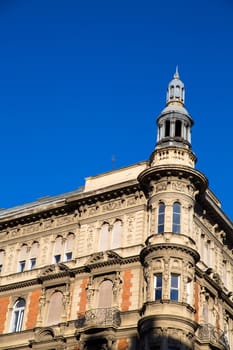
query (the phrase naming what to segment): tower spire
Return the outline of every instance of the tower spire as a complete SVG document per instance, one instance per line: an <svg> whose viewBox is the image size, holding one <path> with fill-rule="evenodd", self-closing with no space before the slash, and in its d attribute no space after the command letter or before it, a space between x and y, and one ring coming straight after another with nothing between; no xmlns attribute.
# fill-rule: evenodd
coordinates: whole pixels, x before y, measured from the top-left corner
<svg viewBox="0 0 233 350"><path fill-rule="evenodd" d="M176 65L176 70L173 77L175 78L173 79L179 79L179 76L178 65Z"/></svg>
<svg viewBox="0 0 233 350"><path fill-rule="evenodd" d="M167 93L167 97L166 101L167 105L170 104L180 104L184 106L184 97L185 93L184 86L183 82L181 81L179 76L178 65L176 66L176 70L173 77L173 80L171 80L168 86Z"/></svg>
<svg viewBox="0 0 233 350"><path fill-rule="evenodd" d="M196 159L191 146L191 129L193 124L193 120L184 106L184 85L179 76L178 65L176 68L173 78L168 85L167 92L166 105L160 114L157 119L157 141L155 150L152 154L151 159L151 164L159 164L157 163L165 164L172 163L186 165L194 167ZM160 158L161 150L165 152L166 156L164 159ZM179 155L182 154L182 157Z"/></svg>

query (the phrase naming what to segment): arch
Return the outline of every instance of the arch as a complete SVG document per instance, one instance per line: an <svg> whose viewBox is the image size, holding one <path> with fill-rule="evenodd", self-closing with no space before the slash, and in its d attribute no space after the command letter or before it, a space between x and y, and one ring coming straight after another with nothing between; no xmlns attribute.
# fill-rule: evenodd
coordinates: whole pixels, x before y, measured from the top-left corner
<svg viewBox="0 0 233 350"><path fill-rule="evenodd" d="M25 309L26 303L24 299L23 298L19 298L15 303L13 307L12 317L11 322L10 331L13 332L18 332L22 330L23 321Z"/></svg>
<svg viewBox="0 0 233 350"><path fill-rule="evenodd" d="M39 340L42 341L46 341L54 339L54 334L52 330L50 329L46 329L42 331L41 331L38 336Z"/></svg>
<svg viewBox="0 0 233 350"><path fill-rule="evenodd" d="M117 219L113 225L112 232L112 241L111 248L114 249L119 248L121 243L122 226L122 221Z"/></svg>
<svg viewBox="0 0 233 350"><path fill-rule="evenodd" d="M158 219L157 232L159 233L163 233L164 231L165 214L165 204L162 202L159 203L158 212Z"/></svg>
<svg viewBox="0 0 233 350"><path fill-rule="evenodd" d="M112 307L113 295L113 283L111 280L107 279L102 282L101 283L99 287L98 304L98 308L108 308Z"/></svg>
<svg viewBox="0 0 233 350"><path fill-rule="evenodd" d="M24 271L26 267L26 263L28 255L28 246L25 244L24 243L21 247L20 252L19 250L18 265L17 271L19 272L23 272Z"/></svg>
<svg viewBox="0 0 233 350"><path fill-rule="evenodd" d="M64 260L65 261L67 261L72 260L73 250L74 242L74 238L75 238L74 234L70 232L67 236L65 245Z"/></svg>
<svg viewBox="0 0 233 350"><path fill-rule="evenodd" d="M53 325L61 322L61 318L63 311L63 295L61 291L56 291L51 295L48 307L47 320L47 325Z"/></svg>
<svg viewBox="0 0 233 350"><path fill-rule="evenodd" d="M29 269L33 269L36 265L36 262L39 250L39 244L36 240L35 243L34 241L31 247L30 256L29 265Z"/></svg>
<svg viewBox="0 0 233 350"><path fill-rule="evenodd" d="M181 204L178 202L174 202L173 205L173 215L172 228L172 232L175 233L180 233L180 229L181 215Z"/></svg>
<svg viewBox="0 0 233 350"><path fill-rule="evenodd" d="M180 86L178 85L176 85L175 92L175 97L178 98L180 97Z"/></svg>
<svg viewBox="0 0 233 350"><path fill-rule="evenodd" d="M172 84L170 87L170 98L174 98L174 87Z"/></svg>
<svg viewBox="0 0 233 350"><path fill-rule="evenodd" d="M61 260L63 244L63 240L62 236L57 236L54 243L53 256L53 263L55 264L60 262Z"/></svg>
<svg viewBox="0 0 233 350"><path fill-rule="evenodd" d="M99 250L101 251L105 251L109 249L110 232L109 231L109 223L105 222L102 226L100 230L99 241Z"/></svg>

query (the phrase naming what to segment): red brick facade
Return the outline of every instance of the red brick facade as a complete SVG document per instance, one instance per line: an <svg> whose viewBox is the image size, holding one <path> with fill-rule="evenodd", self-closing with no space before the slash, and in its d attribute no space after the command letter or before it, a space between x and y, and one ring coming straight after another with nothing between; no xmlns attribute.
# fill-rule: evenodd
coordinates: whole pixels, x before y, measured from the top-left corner
<svg viewBox="0 0 233 350"><path fill-rule="evenodd" d="M6 319L7 312L10 299L9 297L4 297L0 298L0 333L1 335L4 331L4 327Z"/></svg>
<svg viewBox="0 0 233 350"><path fill-rule="evenodd" d="M39 299L41 295L41 290L36 290L31 292L29 302L28 312L26 325L26 329L30 329L35 327L36 325L36 324L39 308L38 309L39 303Z"/></svg>
<svg viewBox="0 0 233 350"><path fill-rule="evenodd" d="M124 311L130 310L129 309L129 308L131 304L130 298L132 293L131 294L132 280L133 275L131 270L125 270L123 276L123 282L122 299L121 310Z"/></svg>

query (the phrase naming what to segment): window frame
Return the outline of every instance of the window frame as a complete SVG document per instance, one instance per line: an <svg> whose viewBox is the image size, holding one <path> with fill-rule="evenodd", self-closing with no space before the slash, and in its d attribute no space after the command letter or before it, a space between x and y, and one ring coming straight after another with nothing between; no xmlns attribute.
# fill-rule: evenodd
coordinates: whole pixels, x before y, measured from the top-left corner
<svg viewBox="0 0 233 350"><path fill-rule="evenodd" d="M31 270L35 268L36 264L36 257L33 257L29 259L29 270Z"/></svg>
<svg viewBox="0 0 233 350"><path fill-rule="evenodd" d="M173 203L172 212L172 232L176 234L180 234L181 232L181 206L180 202L177 201ZM176 212L176 208L179 208L178 212L177 210Z"/></svg>
<svg viewBox="0 0 233 350"><path fill-rule="evenodd" d="M170 276L170 300L173 301L179 301L180 295L180 274L176 273L171 273ZM172 285L174 284L173 282L173 278L175 277L178 279L175 282L176 285L177 283L177 287ZM177 294L177 296L174 295Z"/></svg>
<svg viewBox="0 0 233 350"><path fill-rule="evenodd" d="M163 277L162 273L158 273L154 274L154 298L155 302L157 300L161 300L162 298L163 281ZM158 283L159 279L157 278L161 278L161 285L158 285Z"/></svg>
<svg viewBox="0 0 233 350"><path fill-rule="evenodd" d="M158 207L157 224L157 233L160 234L164 233L165 223L165 210L166 206L165 205L163 202L160 202ZM160 224L160 219L163 222L161 223Z"/></svg>
<svg viewBox="0 0 233 350"><path fill-rule="evenodd" d="M15 332L19 332L22 330L23 326L24 317L26 305L26 303L25 299L21 298L19 298L14 304L12 312L12 315L10 325L10 332L14 333ZM24 305L18 307L17 304L21 302L21 301L24 302Z"/></svg>
<svg viewBox="0 0 233 350"><path fill-rule="evenodd" d="M25 271L26 269L26 260L22 260L18 261L18 271L17 272L21 273Z"/></svg>
<svg viewBox="0 0 233 350"><path fill-rule="evenodd" d="M57 264L61 262L61 254L55 254L53 257L53 264ZM60 257L59 258L59 259L56 258Z"/></svg>

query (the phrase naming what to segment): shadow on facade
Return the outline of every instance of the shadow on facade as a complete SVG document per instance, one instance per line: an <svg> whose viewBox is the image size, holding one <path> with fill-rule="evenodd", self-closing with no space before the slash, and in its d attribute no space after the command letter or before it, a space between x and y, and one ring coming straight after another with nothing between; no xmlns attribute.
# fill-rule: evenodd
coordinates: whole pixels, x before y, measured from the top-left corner
<svg viewBox="0 0 233 350"><path fill-rule="evenodd" d="M77 328L77 338L79 346L79 350L153 350L194 350L194 334L188 333L181 329L177 328L164 327L164 319L161 326L158 321L154 322L153 318L139 321L138 329L132 328L121 330L123 329L110 328L112 327L100 329L95 328L80 332Z"/></svg>

